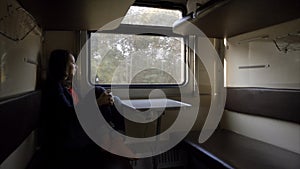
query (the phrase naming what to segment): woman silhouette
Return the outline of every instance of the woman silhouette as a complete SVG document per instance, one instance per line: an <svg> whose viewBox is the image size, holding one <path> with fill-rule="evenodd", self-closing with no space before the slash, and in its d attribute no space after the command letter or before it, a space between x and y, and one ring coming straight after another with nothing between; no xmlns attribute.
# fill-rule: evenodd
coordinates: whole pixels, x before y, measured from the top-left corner
<svg viewBox="0 0 300 169"><path fill-rule="evenodd" d="M71 83L77 67L74 56L67 50L58 49L51 52L49 60L46 84L43 90L43 95L42 128L42 148L44 151L46 156L48 168L76 169L109 168L131 168L128 159L117 156L103 150L90 139L84 131L79 122L74 108L74 104L77 104L79 96L73 91ZM97 92L98 97L97 102L106 112L112 103L113 104L112 96L102 88L98 88ZM106 120L110 120L109 116Z"/></svg>

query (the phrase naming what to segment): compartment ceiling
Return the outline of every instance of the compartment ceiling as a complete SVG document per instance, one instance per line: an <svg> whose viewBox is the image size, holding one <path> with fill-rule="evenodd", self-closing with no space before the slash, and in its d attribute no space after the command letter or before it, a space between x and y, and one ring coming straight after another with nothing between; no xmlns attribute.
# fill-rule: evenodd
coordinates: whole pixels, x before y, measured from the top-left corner
<svg viewBox="0 0 300 169"><path fill-rule="evenodd" d="M300 0L230 0L227 4L210 11L205 15L189 19L210 37L220 37L218 38L228 37L255 30L265 27L292 20L300 17ZM32 14L39 24L44 30L95 30L112 21L125 15L130 6L134 3L134 0L18 0L25 9ZM188 0L137 0L137 2L146 4L153 3L157 4L162 3L165 7L171 4L181 5L185 6ZM201 0L192 0L200 3L197 5L205 7L200 4L207 1ZM211 0L209 2L220 2L224 0Z"/></svg>

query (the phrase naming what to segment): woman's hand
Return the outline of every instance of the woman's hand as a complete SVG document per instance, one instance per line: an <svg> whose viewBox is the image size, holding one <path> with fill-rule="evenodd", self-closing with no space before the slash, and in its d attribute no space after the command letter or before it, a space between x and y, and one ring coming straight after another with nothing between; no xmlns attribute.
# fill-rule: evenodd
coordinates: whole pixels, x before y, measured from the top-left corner
<svg viewBox="0 0 300 169"><path fill-rule="evenodd" d="M111 90L105 90L99 97L97 100L98 105L102 106L103 105L113 105L114 103L113 97L110 91Z"/></svg>

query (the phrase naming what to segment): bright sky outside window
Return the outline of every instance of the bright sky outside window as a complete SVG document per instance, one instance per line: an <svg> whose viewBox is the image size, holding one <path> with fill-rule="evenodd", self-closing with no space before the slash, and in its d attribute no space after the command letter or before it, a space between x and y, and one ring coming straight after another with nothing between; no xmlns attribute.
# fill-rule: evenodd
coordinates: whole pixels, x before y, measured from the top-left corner
<svg viewBox="0 0 300 169"><path fill-rule="evenodd" d="M132 6L128 11L121 24L143 25L154 26L161 26L172 27L172 26L174 22L182 17L182 12L179 10L162 9L158 8L141 7L137 6Z"/></svg>

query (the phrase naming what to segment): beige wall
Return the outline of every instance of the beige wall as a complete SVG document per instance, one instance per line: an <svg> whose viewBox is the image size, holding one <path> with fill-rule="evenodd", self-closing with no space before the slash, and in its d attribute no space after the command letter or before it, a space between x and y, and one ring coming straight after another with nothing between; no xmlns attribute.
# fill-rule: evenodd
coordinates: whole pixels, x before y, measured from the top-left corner
<svg viewBox="0 0 300 169"><path fill-rule="evenodd" d="M269 41L259 41L255 42L251 42L246 44L229 44L229 49L226 54L227 66L227 87L260 87L279 88L296 89L300 89L300 51L296 51L285 53L278 51L274 43ZM269 65L269 67L261 68L243 69L239 69L239 66L250 66L257 65Z"/></svg>
<svg viewBox="0 0 300 169"><path fill-rule="evenodd" d="M33 32L31 32L24 40L18 41L13 41L1 35L0 36L0 98L27 92L35 90L36 80L36 74L37 66L36 64L28 63L28 61L38 63L38 57L40 49L41 43L40 37Z"/></svg>
<svg viewBox="0 0 300 169"><path fill-rule="evenodd" d="M36 80L36 75L38 59L39 54L41 45L41 39L39 27L35 27L35 23L27 13L23 11L19 4L17 0L0 0L0 16L1 20L0 25L0 92L0 99L6 97L31 91L35 90Z"/></svg>
<svg viewBox="0 0 300 169"><path fill-rule="evenodd" d="M228 40L228 49L226 50L227 72L227 87L260 87L275 88L296 89L300 89L300 51L289 51L286 53L278 50L273 40L277 37L285 36L289 33L295 33L300 30L300 20L297 20L285 23L264 29L234 37ZM256 65L269 65L269 67L261 68L243 69L239 69L239 66L254 66ZM264 36L268 36L268 38L261 38ZM298 43L298 49L300 46L298 41Z"/></svg>
<svg viewBox="0 0 300 169"><path fill-rule="evenodd" d="M294 33L300 30L300 19L266 28L234 37L228 40L228 48L225 56L227 63L227 87L257 87L272 88L295 89L300 89L300 51L289 51L286 53L278 50L272 40L278 37L287 35L289 33ZM268 118L258 116L248 115L237 112L226 111L223 113L223 117L220 125L221 127L252 138L295 152L300 154L300 126L299 124ZM251 65L268 65L270 67L249 69L239 69L238 66L248 66Z"/></svg>
<svg viewBox="0 0 300 169"><path fill-rule="evenodd" d="M41 30L36 26L32 31L35 22L29 18L27 12L21 13L22 9L16 0L0 0L0 32L3 34L0 34L0 99L4 99L35 90L36 89L37 73L41 47ZM34 132L32 132L15 151L0 164L0 169L25 169L35 150L35 145L34 141L35 139ZM7 12L9 8L10 13Z"/></svg>

